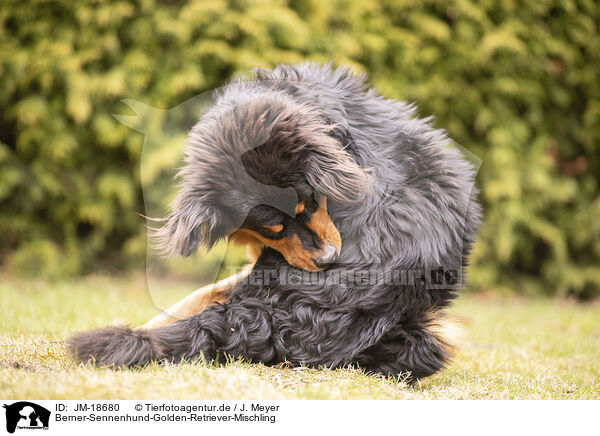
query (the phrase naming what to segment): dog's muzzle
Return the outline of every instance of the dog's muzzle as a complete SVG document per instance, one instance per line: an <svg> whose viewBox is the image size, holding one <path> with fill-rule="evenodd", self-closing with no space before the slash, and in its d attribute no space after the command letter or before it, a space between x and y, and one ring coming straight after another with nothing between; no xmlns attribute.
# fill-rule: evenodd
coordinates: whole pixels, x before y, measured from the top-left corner
<svg viewBox="0 0 600 436"><path fill-rule="evenodd" d="M337 260L339 254L335 246L331 244L327 244L324 248L320 256L313 260L315 264L318 268L323 268Z"/></svg>

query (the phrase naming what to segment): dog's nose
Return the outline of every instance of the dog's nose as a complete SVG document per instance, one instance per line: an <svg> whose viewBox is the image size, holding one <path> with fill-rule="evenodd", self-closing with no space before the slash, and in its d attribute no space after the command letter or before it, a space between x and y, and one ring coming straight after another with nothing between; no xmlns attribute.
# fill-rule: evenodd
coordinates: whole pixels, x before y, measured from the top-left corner
<svg viewBox="0 0 600 436"><path fill-rule="evenodd" d="M324 247L322 254L314 260L315 265L320 268L324 267L332 263L337 259L338 255L337 250L334 245L329 244Z"/></svg>

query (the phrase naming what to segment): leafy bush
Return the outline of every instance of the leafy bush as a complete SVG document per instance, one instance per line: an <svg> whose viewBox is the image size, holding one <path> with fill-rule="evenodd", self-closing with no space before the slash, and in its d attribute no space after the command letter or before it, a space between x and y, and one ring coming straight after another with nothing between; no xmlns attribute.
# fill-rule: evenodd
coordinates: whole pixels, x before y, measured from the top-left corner
<svg viewBox="0 0 600 436"><path fill-rule="evenodd" d="M471 283L476 288L505 287L532 294L573 294L583 298L600 295L600 201L598 184L600 171L600 65L599 6L593 0L517 2L364 1L272 0L198 0L183 3L151 0L128 1L4 0L0 5L0 257L11 269L28 274L58 275L82 273L107 265L120 268L140 266L145 248L143 220L135 212L144 212L138 171L143 137L115 120L110 114L127 112L119 100L128 97L167 109L204 90L216 87L231 75L262 66L311 60L351 65L356 71L365 71L384 95L417 102L422 115L435 115L437 126L446 128L453 138L483 159L479 180L487 216L472 258Z"/></svg>

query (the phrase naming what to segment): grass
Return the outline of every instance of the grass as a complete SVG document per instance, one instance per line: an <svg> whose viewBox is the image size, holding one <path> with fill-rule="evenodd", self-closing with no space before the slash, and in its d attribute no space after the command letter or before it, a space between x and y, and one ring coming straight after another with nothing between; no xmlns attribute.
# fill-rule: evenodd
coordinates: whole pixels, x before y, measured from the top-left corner
<svg viewBox="0 0 600 436"><path fill-rule="evenodd" d="M154 365L143 369L115 371L77 365L68 357L61 340L74 331L115 323L139 324L156 314L157 310L140 278L91 277L72 282L49 283L0 280L0 398L13 399L189 399L193 398L214 399L600 399L600 304L583 305L563 300L531 300L514 297L500 297L493 294L480 295L464 294L451 310L462 322L467 334L467 341L447 369L413 386L386 378L367 375L357 369L321 370L301 368L268 367L236 361L220 367L200 363L162 366ZM192 289L184 283L164 283L165 293L156 297L168 304Z"/></svg>

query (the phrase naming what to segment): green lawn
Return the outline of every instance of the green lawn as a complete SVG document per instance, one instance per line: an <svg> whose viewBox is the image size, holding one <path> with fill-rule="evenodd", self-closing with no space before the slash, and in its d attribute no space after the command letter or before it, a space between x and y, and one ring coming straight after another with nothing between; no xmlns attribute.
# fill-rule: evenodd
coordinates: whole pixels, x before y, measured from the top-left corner
<svg viewBox="0 0 600 436"><path fill-rule="evenodd" d="M119 278L93 277L71 282L52 283L23 282L0 277L0 345L0 399L111 399L115 398L176 399L200 398L219 399L595 399L600 398L600 304L580 305L569 301L538 300L466 294L458 300L452 311L462 322L467 335L465 344L447 369L410 387L401 382L367 375L355 369L334 370L293 369L235 362L221 367L199 364L151 366L141 370L116 371L79 366L69 359L61 340L71 332L112 323L138 324L157 313L141 278ZM174 301L192 288L184 283L164 283L164 301Z"/></svg>

